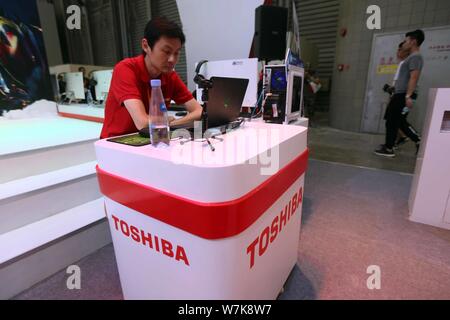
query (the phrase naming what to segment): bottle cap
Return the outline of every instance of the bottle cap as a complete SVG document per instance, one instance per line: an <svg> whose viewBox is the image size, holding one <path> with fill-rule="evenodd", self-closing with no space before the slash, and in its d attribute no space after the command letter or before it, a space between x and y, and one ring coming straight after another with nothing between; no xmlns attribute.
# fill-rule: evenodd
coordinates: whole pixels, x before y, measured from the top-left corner
<svg viewBox="0 0 450 320"><path fill-rule="evenodd" d="M161 86L161 80L157 79L154 79L150 81L151 85L151 87L156 87Z"/></svg>

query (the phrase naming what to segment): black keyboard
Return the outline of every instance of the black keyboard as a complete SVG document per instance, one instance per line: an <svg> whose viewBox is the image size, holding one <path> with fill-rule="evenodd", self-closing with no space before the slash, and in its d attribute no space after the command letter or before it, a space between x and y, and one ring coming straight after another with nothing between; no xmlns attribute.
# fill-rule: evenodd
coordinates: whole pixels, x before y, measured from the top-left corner
<svg viewBox="0 0 450 320"><path fill-rule="evenodd" d="M211 129L215 128L219 129L222 134L225 134L227 131L235 129L239 127L244 121L244 119L238 119L238 120L228 123L228 124L217 127L212 127ZM188 130L191 134L192 135L194 131L194 129L191 123L191 125L180 126L170 127L170 131L172 132L175 130L180 129L184 129ZM149 127L145 127L140 130L139 129L139 134L143 137L149 137Z"/></svg>

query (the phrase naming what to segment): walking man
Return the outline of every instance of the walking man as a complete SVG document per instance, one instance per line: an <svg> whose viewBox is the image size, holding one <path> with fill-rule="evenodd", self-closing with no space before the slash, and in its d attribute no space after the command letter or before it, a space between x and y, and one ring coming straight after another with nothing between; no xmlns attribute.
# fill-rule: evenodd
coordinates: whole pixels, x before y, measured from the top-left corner
<svg viewBox="0 0 450 320"><path fill-rule="evenodd" d="M420 137L411 129L406 120L402 115L403 110L405 106L411 110L413 106L413 101L412 97L416 89L424 62L422 55L420 53L420 48L425 38L423 30L417 30L407 33L403 48L411 53L404 61L400 68L399 75L395 85L395 92L386 110L386 137L385 144L375 151L375 154L387 157L396 157L393 149L399 129L416 144L417 151L420 145Z"/></svg>

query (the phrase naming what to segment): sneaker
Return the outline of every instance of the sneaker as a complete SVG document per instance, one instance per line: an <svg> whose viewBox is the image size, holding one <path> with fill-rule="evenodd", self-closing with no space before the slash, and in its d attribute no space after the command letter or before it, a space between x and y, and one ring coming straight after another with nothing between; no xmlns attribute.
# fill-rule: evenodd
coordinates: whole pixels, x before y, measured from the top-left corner
<svg viewBox="0 0 450 320"><path fill-rule="evenodd" d="M379 147L381 148L374 150L375 154L386 157L391 157L389 158L395 157L395 153L394 153L393 149L389 149L384 145L383 145Z"/></svg>

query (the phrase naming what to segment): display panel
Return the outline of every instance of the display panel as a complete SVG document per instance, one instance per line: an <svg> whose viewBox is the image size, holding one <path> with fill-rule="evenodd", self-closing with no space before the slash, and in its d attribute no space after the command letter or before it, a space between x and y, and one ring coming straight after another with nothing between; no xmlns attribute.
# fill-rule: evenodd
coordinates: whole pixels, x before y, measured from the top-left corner
<svg viewBox="0 0 450 320"><path fill-rule="evenodd" d="M95 91L96 99L99 101L107 100L105 99L109 91L113 70L101 70L103 71L99 71L93 72L93 76L97 83L95 87Z"/></svg>
<svg viewBox="0 0 450 320"><path fill-rule="evenodd" d="M83 73L81 72L70 72L72 73L67 73L63 76L66 82L66 95L69 97L73 96L73 98L82 100L85 99L85 89L83 79Z"/></svg>
<svg viewBox="0 0 450 320"><path fill-rule="evenodd" d="M257 101L257 88L259 76L258 75L258 58L251 58L249 59L228 60L214 61L209 61L201 67L200 73L208 79L212 77L244 78L249 79L249 82L243 103L243 107L254 107ZM197 97L201 98L201 89L197 89Z"/></svg>
<svg viewBox="0 0 450 320"><path fill-rule="evenodd" d="M151 144L150 139L149 137L144 137L139 134L131 134L133 135L129 135L111 138L106 141L108 141L127 145L132 146L142 146L146 145Z"/></svg>
<svg viewBox="0 0 450 320"><path fill-rule="evenodd" d="M300 111L301 102L302 94L303 77L299 76L294 76L293 79L292 96L291 113L297 112Z"/></svg>
<svg viewBox="0 0 450 320"><path fill-rule="evenodd" d="M285 67L274 67L276 68L272 68L271 75L271 84L270 86L272 91L285 91L287 87L286 71Z"/></svg>
<svg viewBox="0 0 450 320"><path fill-rule="evenodd" d="M0 113L6 110L20 109L37 100L44 99L52 100L52 91L44 45L37 7L35 1L23 0L9 1L11 0L0 0Z"/></svg>

